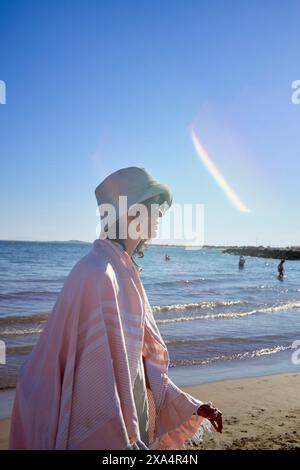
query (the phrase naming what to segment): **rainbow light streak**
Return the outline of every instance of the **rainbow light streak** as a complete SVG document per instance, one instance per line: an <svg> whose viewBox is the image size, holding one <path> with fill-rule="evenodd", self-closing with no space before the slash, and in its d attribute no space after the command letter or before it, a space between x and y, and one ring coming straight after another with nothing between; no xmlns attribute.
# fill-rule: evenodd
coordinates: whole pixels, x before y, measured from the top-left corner
<svg viewBox="0 0 300 470"><path fill-rule="evenodd" d="M250 211L237 194L231 187L222 175L221 173L209 156L200 141L195 131L191 129L192 138L196 151L202 162L227 196L239 211L246 213L249 213Z"/></svg>

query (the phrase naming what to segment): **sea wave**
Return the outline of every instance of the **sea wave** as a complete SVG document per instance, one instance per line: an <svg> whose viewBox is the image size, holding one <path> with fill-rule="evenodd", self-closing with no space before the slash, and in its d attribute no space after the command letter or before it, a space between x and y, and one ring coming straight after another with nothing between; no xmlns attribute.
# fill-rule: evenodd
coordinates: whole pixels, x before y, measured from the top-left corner
<svg viewBox="0 0 300 470"><path fill-rule="evenodd" d="M10 329L6 329L0 330L0 336L18 336L33 335L37 335L43 332L43 327L39 326L32 326L34 327L29 327L25 329L14 328Z"/></svg>
<svg viewBox="0 0 300 470"><path fill-rule="evenodd" d="M60 276L53 278L47 277L49 278L37 277L31 277L27 275L19 279L17 278L12 279L5 277L1 274L0 273L1 284L11 284L13 283L14 285L19 284L46 284L44 285L51 284L61 284L65 281L66 277L67 276ZM21 292L23 291L19 291L17 292Z"/></svg>
<svg viewBox="0 0 300 470"><path fill-rule="evenodd" d="M195 365L205 365L217 362L236 360L241 360L255 358L263 356L267 356L292 349L291 345L289 346L277 345L273 347L269 347L258 349L248 351L229 355L220 355L205 359L189 359L175 360L170 363L170 367L188 366Z"/></svg>
<svg viewBox="0 0 300 470"><path fill-rule="evenodd" d="M190 338L186 338L166 339L165 342L168 346L186 346L199 345L200 347L204 345L214 345L224 343L230 343L228 344L237 343L244 344L251 343L259 343L262 341L266 342L271 341L287 339L289 336L281 334L279 335L272 335L256 336L236 337L229 336L205 338L200 339Z"/></svg>
<svg viewBox="0 0 300 470"><path fill-rule="evenodd" d="M161 312L175 311L186 310L192 310L206 308L223 307L235 305L239 305L247 303L246 301L208 301L204 302L192 303L179 304L161 305L156 305L152 306L152 310L154 313Z"/></svg>
<svg viewBox="0 0 300 470"><path fill-rule="evenodd" d="M15 346L9 347L6 349L6 353L11 354L27 354L31 352L34 346L35 345L22 345L18 346Z"/></svg>
<svg viewBox="0 0 300 470"><path fill-rule="evenodd" d="M49 313L38 313L40 314L27 315L29 316L21 315L17 316L17 315L4 316L0 316L0 325L20 324L27 323L34 323L41 322L47 320Z"/></svg>
<svg viewBox="0 0 300 470"><path fill-rule="evenodd" d="M183 315L171 318L157 318L155 322L159 325L193 321L210 320L235 319L263 313L274 313L282 311L286 311L296 309L300 309L300 301L296 301L283 304L263 307L241 312L231 311L205 313L201 315ZM41 313L27 316L4 316L0 317L0 335L5 336L38 334L42 332L44 322L48 319L49 313ZM166 312L185 312L202 309L211 309L246 304L246 301L213 301L207 302L153 306L152 309L155 314Z"/></svg>
<svg viewBox="0 0 300 470"><path fill-rule="evenodd" d="M156 313L172 311L192 310L199 309L231 306L245 304L245 301L212 301L208 302L193 303L181 304L177 304L157 306L152 306L152 311ZM30 323L32 324L42 322L47 320L49 312L45 313L42 313L25 316L26 315L12 315L0 316L0 328L2 325L25 324ZM3 332L0 333L3 334Z"/></svg>
<svg viewBox="0 0 300 470"><path fill-rule="evenodd" d="M3 300L28 300L45 299L45 297L50 298L48 297L55 298L59 293L59 291L50 291L44 290L46 291L21 291L4 293L0 293L0 301Z"/></svg>
<svg viewBox="0 0 300 470"><path fill-rule="evenodd" d="M165 319L156 319L157 324L166 324L182 322L188 321L222 319L230 319L246 317L252 315L263 313L273 313L295 309L300 309L300 302L299 301L295 302L290 302L280 305L260 308L249 311L241 312L232 312L216 313L200 315L190 316L185 316L173 318Z"/></svg>
<svg viewBox="0 0 300 470"><path fill-rule="evenodd" d="M176 279L172 280L164 281L151 282L151 285L157 285L163 287L177 285L183 285L190 284L194 285L200 283L202 283L207 280L205 277L199 277L201 278L189 279Z"/></svg>

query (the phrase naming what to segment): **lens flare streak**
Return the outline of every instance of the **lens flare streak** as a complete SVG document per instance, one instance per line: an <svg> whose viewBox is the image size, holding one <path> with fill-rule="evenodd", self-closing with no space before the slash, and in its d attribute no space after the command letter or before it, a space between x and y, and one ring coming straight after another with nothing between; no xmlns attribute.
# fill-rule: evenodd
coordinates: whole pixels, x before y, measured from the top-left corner
<svg viewBox="0 0 300 470"><path fill-rule="evenodd" d="M194 130L195 129L191 129L192 138L196 151L202 162L214 178L224 192L238 210L245 213L251 212L225 179L219 170L211 159L201 143L199 138Z"/></svg>

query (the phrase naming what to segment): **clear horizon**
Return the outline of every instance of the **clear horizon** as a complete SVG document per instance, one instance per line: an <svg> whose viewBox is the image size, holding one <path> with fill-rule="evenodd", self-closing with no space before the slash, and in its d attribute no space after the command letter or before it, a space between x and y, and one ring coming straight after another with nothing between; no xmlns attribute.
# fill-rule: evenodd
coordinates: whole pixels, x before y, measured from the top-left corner
<svg viewBox="0 0 300 470"><path fill-rule="evenodd" d="M78 240L74 239L66 240L36 240L30 239L26 240L20 239L0 239L0 242L22 242L27 243L25 242L32 243L70 243L87 244L91 244L94 242L92 241ZM224 245L218 244L204 244L203 246L199 245L199 248L212 247L239 247L256 247L258 248L262 246L265 248L271 248L300 249L300 245L287 245L283 246L276 245L278 246L272 245L269 246L265 245L232 245L228 244ZM180 244L170 244L158 242L159 243L153 243L149 244L149 246L156 246L179 247L193 247L196 245Z"/></svg>

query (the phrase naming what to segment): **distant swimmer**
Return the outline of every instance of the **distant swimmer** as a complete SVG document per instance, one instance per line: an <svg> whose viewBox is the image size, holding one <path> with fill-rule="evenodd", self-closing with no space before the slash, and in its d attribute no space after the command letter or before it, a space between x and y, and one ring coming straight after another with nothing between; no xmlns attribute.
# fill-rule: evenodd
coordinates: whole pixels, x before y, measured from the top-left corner
<svg viewBox="0 0 300 470"><path fill-rule="evenodd" d="M165 261L169 261L170 260L170 256L166 254L165 257Z"/></svg>
<svg viewBox="0 0 300 470"><path fill-rule="evenodd" d="M285 259L282 259L280 263L279 263L277 268L278 272L278 279L282 279L284 276L284 268L283 264L285 263Z"/></svg>
<svg viewBox="0 0 300 470"><path fill-rule="evenodd" d="M241 255L239 259L239 268L242 269L243 269L245 264L245 260L244 256Z"/></svg>

